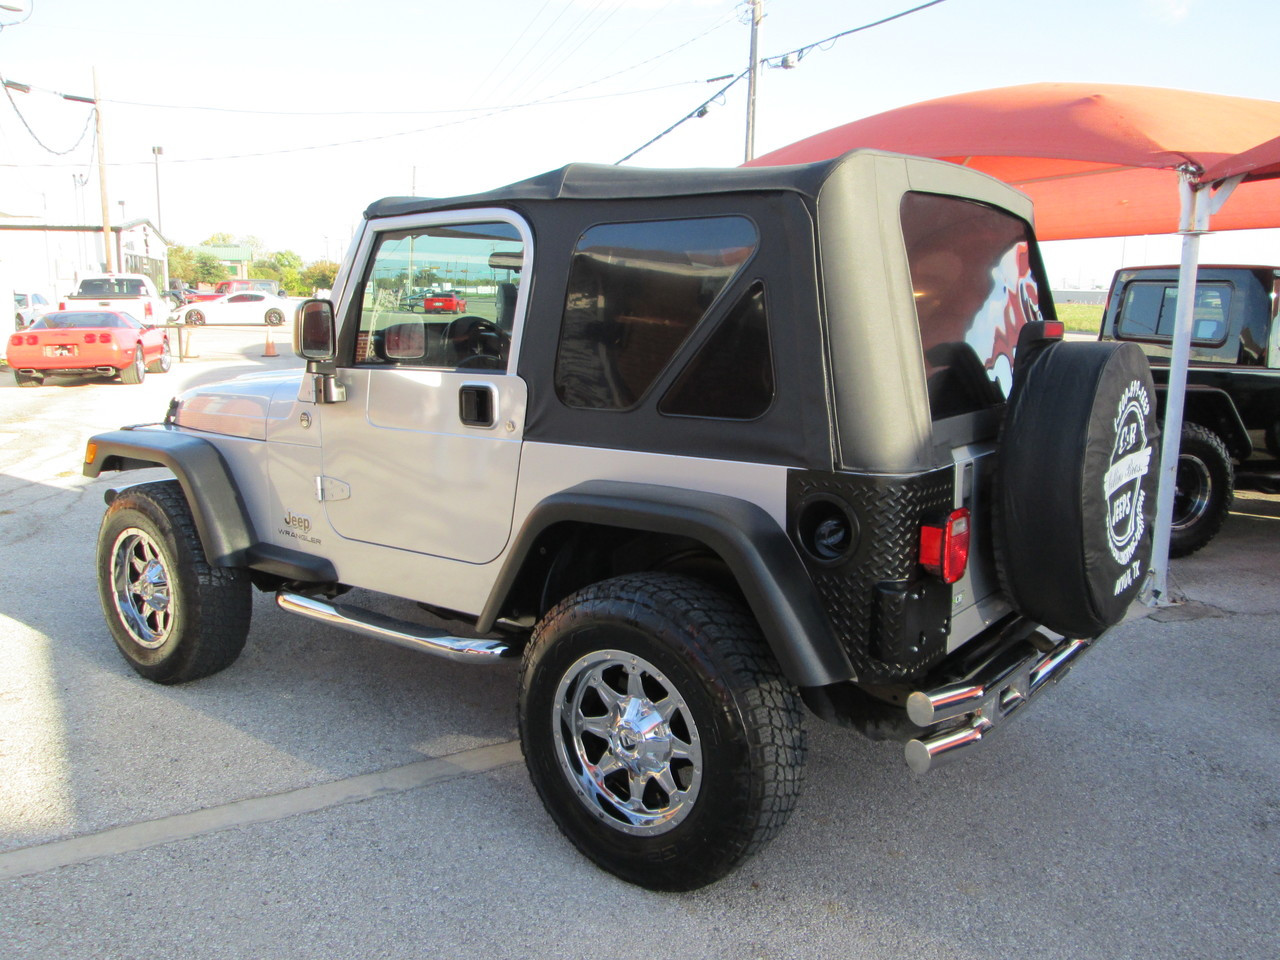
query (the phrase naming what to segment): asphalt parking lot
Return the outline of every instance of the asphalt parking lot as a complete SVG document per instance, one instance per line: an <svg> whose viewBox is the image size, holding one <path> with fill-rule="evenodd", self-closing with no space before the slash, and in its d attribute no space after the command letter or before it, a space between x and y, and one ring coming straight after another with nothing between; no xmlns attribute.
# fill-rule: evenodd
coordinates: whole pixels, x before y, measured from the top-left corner
<svg viewBox="0 0 1280 960"><path fill-rule="evenodd" d="M901 749L811 720L807 784L791 824L771 846L724 881L691 895L653 894L597 871L561 838L530 787L514 738L515 668L456 665L289 617L259 596L248 648L232 668L196 684L164 688L138 678L114 649L99 610L92 564L103 493L118 477L90 481L79 473L84 442L93 432L160 418L173 392L230 374L294 365L287 327L271 332L278 357L264 357L266 329L209 328L195 333L192 359L136 385L65 381L21 391L0 371L0 958L601 958L1182 958L1275 956L1280 937L1280 497L1243 493L1217 541L1171 568L1188 604L1140 610L981 754L919 779L901 762Z"/></svg>

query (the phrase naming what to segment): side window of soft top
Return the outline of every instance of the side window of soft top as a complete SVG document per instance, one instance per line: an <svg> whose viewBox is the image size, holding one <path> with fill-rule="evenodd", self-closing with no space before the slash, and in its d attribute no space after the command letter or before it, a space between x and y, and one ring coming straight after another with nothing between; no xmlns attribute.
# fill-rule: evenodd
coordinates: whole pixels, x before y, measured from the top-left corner
<svg viewBox="0 0 1280 960"><path fill-rule="evenodd" d="M568 407L604 410L626 410L637 405L755 251L759 240L755 225L743 216L721 216L676 220L609 223L593 226L583 233L575 249L570 270L555 367L555 387L558 398ZM679 409L694 401L688 388L678 390L671 402Z"/></svg>

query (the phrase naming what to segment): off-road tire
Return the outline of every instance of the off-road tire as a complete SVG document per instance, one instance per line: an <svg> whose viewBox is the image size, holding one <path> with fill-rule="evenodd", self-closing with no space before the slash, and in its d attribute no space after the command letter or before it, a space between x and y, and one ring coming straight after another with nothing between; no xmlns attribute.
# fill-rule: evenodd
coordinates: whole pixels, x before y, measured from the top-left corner
<svg viewBox="0 0 1280 960"><path fill-rule="evenodd" d="M119 376L122 383L128 385L136 385L141 383L145 377L146 371L144 364L144 351L141 342L136 345L134 360L127 366L120 369Z"/></svg>
<svg viewBox="0 0 1280 960"><path fill-rule="evenodd" d="M108 508L100 528L97 550L97 574L100 600L110 633L128 662L141 676L162 684L183 683L216 673L234 662L245 645L251 617L251 584L246 571L209 565L199 539L192 515L178 482L171 480L136 485L119 493Z"/></svg>
<svg viewBox="0 0 1280 960"><path fill-rule="evenodd" d="M721 878L780 831L793 809L802 782L805 747L800 702L759 633L756 623L736 601L699 582L682 576L645 573L606 580L575 593L554 607L537 627L523 657L519 706L520 734L529 774L544 804L563 833L592 861L626 881L657 890L692 890ZM583 746L587 761L604 769L663 740L679 755L666 764L666 781L680 788L667 794L650 769L619 768L599 781L610 793L597 791L576 750ZM651 739L633 740L628 719L660 709L672 712ZM642 781L636 820L620 808ZM614 731L609 741L580 728L593 724ZM605 704L605 682L613 692L614 706Z"/></svg>
<svg viewBox="0 0 1280 960"><path fill-rule="evenodd" d="M157 359L147 366L147 371L151 373L166 373L171 369L172 363L171 349L167 337L163 342L162 351L160 355Z"/></svg>
<svg viewBox="0 0 1280 960"><path fill-rule="evenodd" d="M1177 468L1170 538L1170 557L1183 557L1195 552L1209 543L1222 527L1234 499L1234 474L1231 459L1224 442L1208 428L1194 423L1183 423Z"/></svg>

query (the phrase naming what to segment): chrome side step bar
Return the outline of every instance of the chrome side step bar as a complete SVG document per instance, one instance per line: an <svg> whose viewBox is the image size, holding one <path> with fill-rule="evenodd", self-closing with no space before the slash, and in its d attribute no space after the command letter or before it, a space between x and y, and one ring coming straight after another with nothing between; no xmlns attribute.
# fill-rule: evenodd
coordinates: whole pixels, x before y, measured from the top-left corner
<svg viewBox="0 0 1280 960"><path fill-rule="evenodd" d="M1095 639L1065 639L1045 654L1026 641L1018 644L984 664L963 680L928 692L918 691L909 695L907 702L907 715L917 726L931 726L957 720L962 722L932 735L913 739L905 745L905 759L914 772L924 773L959 757L965 750L977 744L1000 723L1013 715L1048 684L1063 678L1077 659L1090 649Z"/></svg>
<svg viewBox="0 0 1280 960"><path fill-rule="evenodd" d="M450 636L446 633L406 621L397 620L358 608L328 602L286 590L279 590L276 595L277 606L287 612L411 649L466 663L491 663L515 654L503 641L484 639L469 639Z"/></svg>

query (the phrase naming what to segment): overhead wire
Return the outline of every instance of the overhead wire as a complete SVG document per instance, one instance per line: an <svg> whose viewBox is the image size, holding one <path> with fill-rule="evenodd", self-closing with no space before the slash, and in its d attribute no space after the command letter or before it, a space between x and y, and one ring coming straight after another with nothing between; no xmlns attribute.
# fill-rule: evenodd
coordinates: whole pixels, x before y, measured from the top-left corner
<svg viewBox="0 0 1280 960"><path fill-rule="evenodd" d="M623 0L617 0L611 8L588 30L588 25L592 17L603 4L604 0L599 0L585 17L576 24L562 40L558 47L548 51L529 73L526 83L530 89L534 89L547 78L554 74L558 67L571 60L575 53L610 20L623 5ZM580 40L556 62L555 55L559 50L571 42L579 30L586 31ZM548 65L550 65L544 72L543 67Z"/></svg>
<svg viewBox="0 0 1280 960"><path fill-rule="evenodd" d="M683 117L645 143L614 163L614 165L620 165L670 133L688 120L705 116L707 108L720 98L730 89L747 76L749 71L744 70L709 98L704 101Z"/></svg>
<svg viewBox="0 0 1280 960"><path fill-rule="evenodd" d="M809 52L826 44L833 44L838 39L882 25L947 1L945 0L932 0L912 8L867 24L841 32L830 37L774 57L762 59L760 63L775 60L780 62L776 65L781 66L784 59L792 54L802 59ZM729 89L750 73L749 69L737 76L725 87L654 137L613 164L618 166L668 135L689 120L705 116L707 108Z"/></svg>
<svg viewBox="0 0 1280 960"><path fill-rule="evenodd" d="M781 67L784 59L794 53L800 60L815 49L832 49L826 44L833 44L837 40L902 18L940 4L947 0L930 0L925 3L870 23L835 34L823 40L810 43L782 54L764 58L760 62L772 67Z"/></svg>
<svg viewBox="0 0 1280 960"><path fill-rule="evenodd" d="M729 16L706 30L662 52L603 76L571 86L545 97L519 103L423 110L325 110L319 111L271 110L191 104L144 102L103 97L101 102L121 106L155 109L228 113L249 116L308 117L375 116L425 116L515 109L552 102L574 102L600 98L594 97L563 99L567 95L611 80L665 58L735 21ZM703 80L689 80L633 91L627 91L602 96L625 96L684 85L701 84ZM31 89L45 89L33 85Z"/></svg>
<svg viewBox="0 0 1280 960"><path fill-rule="evenodd" d="M273 156L384 141L458 126L532 106L548 106L637 95L694 84L701 84L706 81L695 80L679 82L641 90L566 99L546 99L494 109L489 112L420 128L348 140L240 154L207 157L171 158L165 162L172 164L234 160ZM108 166L116 167L150 165L151 160L110 162ZM0 163L0 168L58 166L53 164L10 164Z"/></svg>
<svg viewBox="0 0 1280 960"><path fill-rule="evenodd" d="M14 99L9 85L0 76L0 87L3 87L5 95L22 125L37 145L47 152L56 156L66 156L72 153L80 146L92 125L96 110L96 106L88 112L85 125L75 143L69 148L65 150L57 150L47 145L34 130L23 114L17 103Z"/></svg>
<svg viewBox="0 0 1280 960"><path fill-rule="evenodd" d="M525 26L520 33L498 60L491 66L489 71L481 81L472 88L472 96L478 98L494 75L503 65L520 43L551 2L551 0L544 0L541 6Z"/></svg>

